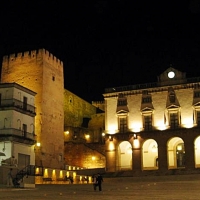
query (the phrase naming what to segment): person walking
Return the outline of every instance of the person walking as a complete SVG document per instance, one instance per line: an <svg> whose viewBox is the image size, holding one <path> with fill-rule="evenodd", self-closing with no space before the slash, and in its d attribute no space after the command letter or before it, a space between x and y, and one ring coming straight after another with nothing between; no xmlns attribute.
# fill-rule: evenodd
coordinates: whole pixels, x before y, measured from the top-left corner
<svg viewBox="0 0 200 200"><path fill-rule="evenodd" d="M102 189L101 185L103 181L103 177L98 173L96 178L97 186L98 188L99 186L99 191L102 191Z"/></svg>

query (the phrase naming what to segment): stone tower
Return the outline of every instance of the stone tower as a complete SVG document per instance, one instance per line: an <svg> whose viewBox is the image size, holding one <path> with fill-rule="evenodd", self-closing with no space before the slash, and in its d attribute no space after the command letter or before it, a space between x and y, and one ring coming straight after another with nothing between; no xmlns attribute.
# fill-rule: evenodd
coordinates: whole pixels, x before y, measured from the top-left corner
<svg viewBox="0 0 200 200"><path fill-rule="evenodd" d="M37 142L40 146L35 145L36 161L35 159L36 166L42 166L50 168L57 168L62 169L64 166L64 134L63 136L64 128L64 113L63 109L64 101L64 87L63 66L63 62L58 59L44 49L40 49L37 51L33 51L9 55L10 56L4 56L2 64L1 81L3 83L8 83L15 82L37 93L35 100L36 111L35 124L35 131Z"/></svg>

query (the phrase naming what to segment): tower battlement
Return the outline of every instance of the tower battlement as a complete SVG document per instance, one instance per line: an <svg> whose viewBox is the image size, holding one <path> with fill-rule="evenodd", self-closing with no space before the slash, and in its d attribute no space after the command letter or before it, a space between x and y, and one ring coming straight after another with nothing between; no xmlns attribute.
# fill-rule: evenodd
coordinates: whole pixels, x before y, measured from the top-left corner
<svg viewBox="0 0 200 200"><path fill-rule="evenodd" d="M35 58L36 59L42 57L43 57L44 60L51 64L55 66L62 67L63 67L63 62L56 57L48 51L44 49L40 49L38 50L34 50L22 52L20 52L16 54L5 55L3 58L3 63L8 63L21 60L26 60L27 63L27 60L31 60Z"/></svg>

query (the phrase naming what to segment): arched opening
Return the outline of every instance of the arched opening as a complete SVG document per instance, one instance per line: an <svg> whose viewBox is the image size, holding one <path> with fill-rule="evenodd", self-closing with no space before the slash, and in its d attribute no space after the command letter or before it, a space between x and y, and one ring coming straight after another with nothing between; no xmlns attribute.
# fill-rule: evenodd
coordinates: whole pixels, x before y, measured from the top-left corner
<svg viewBox="0 0 200 200"><path fill-rule="evenodd" d="M200 136L199 136L195 139L194 144L194 150L195 156L194 154L195 158L195 168L200 168Z"/></svg>
<svg viewBox="0 0 200 200"><path fill-rule="evenodd" d="M132 168L132 148L131 144L127 141L124 141L120 143L118 149L118 170L131 170Z"/></svg>
<svg viewBox="0 0 200 200"><path fill-rule="evenodd" d="M181 138L177 137L175 137L171 139L168 141L167 151L168 153L168 168L171 169L180 168L185 167L185 153L184 142Z"/></svg>
<svg viewBox="0 0 200 200"><path fill-rule="evenodd" d="M158 146L156 141L152 139L150 139L146 140L143 144L142 151L142 158L143 166L142 164L143 170L154 170L158 169Z"/></svg>

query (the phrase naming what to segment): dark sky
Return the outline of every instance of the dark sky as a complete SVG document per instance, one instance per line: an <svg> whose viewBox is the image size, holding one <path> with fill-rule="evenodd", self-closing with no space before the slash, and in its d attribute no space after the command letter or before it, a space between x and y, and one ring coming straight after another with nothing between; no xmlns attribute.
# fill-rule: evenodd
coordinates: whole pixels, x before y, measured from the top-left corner
<svg viewBox="0 0 200 200"><path fill-rule="evenodd" d="M167 69L171 64L175 68L186 73L188 77L200 76L200 0L150 1L117 0L113 1L109 0L78 1L74 0L68 1L52 1L40 0L40 4L33 1L13 1L9 1L2 2L0 14L1 25L0 34L0 58L4 55L30 50L45 48L58 58L63 61L64 65L65 81L65 88L69 90L89 102L103 99L104 88L131 85L148 82L153 82L157 81L157 76Z"/></svg>

